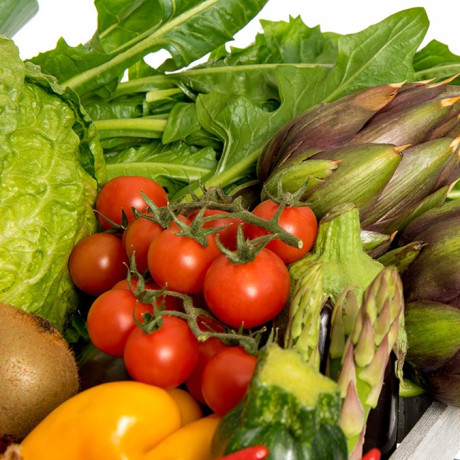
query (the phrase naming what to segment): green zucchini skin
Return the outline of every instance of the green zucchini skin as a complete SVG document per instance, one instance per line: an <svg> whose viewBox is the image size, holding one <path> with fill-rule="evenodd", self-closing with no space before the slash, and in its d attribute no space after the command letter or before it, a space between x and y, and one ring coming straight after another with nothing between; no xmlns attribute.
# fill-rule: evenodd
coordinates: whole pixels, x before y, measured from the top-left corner
<svg viewBox="0 0 460 460"><path fill-rule="evenodd" d="M312 445L312 459L317 460L348 460L348 451L346 439L340 427L335 425L322 425L317 429Z"/></svg>
<svg viewBox="0 0 460 460"><path fill-rule="evenodd" d="M285 428L281 423L277 423L266 426L262 426L251 428L245 428L241 426L241 421L242 405L239 405L224 416L218 426L213 439L213 456L218 457L233 452L237 451L245 447L262 444L268 448L270 452L269 459L293 459L312 459L306 451L307 456L302 452L303 448L291 434Z"/></svg>
<svg viewBox="0 0 460 460"><path fill-rule="evenodd" d="M292 350L283 350L281 354L278 346L272 344L260 354L254 375L245 398L222 418L213 437L212 449L213 459L242 449L246 447L263 444L269 449L269 460L348 460L348 454L346 438L338 424L340 412L340 395L330 383L321 388L322 378L309 382L301 382L309 392L309 384L315 385L313 392L318 396L308 403L300 401L293 392L274 383L263 373L264 367L272 365L273 359L282 359L285 353L298 353ZM306 366L300 358L298 363L294 360L294 366Z"/></svg>

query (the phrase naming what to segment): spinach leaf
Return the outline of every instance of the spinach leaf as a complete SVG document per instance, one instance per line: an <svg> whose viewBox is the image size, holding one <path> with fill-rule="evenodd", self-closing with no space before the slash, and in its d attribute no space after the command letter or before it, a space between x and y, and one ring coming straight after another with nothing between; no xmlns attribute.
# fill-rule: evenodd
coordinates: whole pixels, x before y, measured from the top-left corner
<svg viewBox="0 0 460 460"><path fill-rule="evenodd" d="M337 51L336 39L330 38L330 34L322 34L319 27L310 28L303 23L300 17L290 18L289 22L280 21L276 22L260 20L263 31L256 35L254 43L243 49L232 48L227 54L224 44L212 53L209 60L204 63L171 75L165 75L162 80L164 84L169 80L170 84L186 88L196 94L214 92L237 95L244 95L263 107L270 100L279 101L279 97L275 74L276 68L281 64L289 63L300 68L307 68L316 67L319 63L325 68L331 68L336 59ZM150 81L153 87L160 84L160 76L141 79L143 85ZM136 85L135 81L131 81L125 86L134 89ZM119 90L124 88L122 83Z"/></svg>
<svg viewBox="0 0 460 460"><path fill-rule="evenodd" d="M96 90L103 88L105 94L114 90L125 70L150 53L163 49L168 50L172 57L164 66L164 70L174 70L188 65L228 40L252 18L258 13L267 0L146 0L134 3L126 1L101 0L97 2L98 12L98 31L87 46L69 47L64 40L60 39L55 50L49 51L34 58L33 62L40 65L43 71L57 77L62 86L73 88L79 95L85 95Z"/></svg>
<svg viewBox="0 0 460 460"><path fill-rule="evenodd" d="M197 148L181 142L176 142L165 145L158 140L140 146L127 148L117 152L113 152L106 155L107 173L109 178L125 175L146 175L155 180L168 190L168 193L172 195L192 182L200 180L214 170L217 164L216 153L212 147Z"/></svg>
<svg viewBox="0 0 460 460"><path fill-rule="evenodd" d="M290 17L289 22L260 20L263 31L255 36L254 43L243 49L232 47L231 51L227 53L224 45L211 52L209 61L203 66L207 67L224 65L228 66L273 63L326 63L333 64L336 58L337 50L337 36L322 33L319 26L311 28L306 25L299 16L295 18Z"/></svg>
<svg viewBox="0 0 460 460"><path fill-rule="evenodd" d="M460 56L455 55L449 50L448 46L436 40L433 40L422 49L417 52L414 58L414 66L416 78L420 80L435 78L447 78L460 73ZM460 78L456 78L453 82L453 84L460 84Z"/></svg>

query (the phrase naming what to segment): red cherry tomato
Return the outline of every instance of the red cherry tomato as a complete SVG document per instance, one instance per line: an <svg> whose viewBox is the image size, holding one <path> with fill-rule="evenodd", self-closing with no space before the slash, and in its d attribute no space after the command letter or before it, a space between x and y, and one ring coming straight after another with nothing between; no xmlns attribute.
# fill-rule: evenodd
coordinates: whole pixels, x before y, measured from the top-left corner
<svg viewBox="0 0 460 460"><path fill-rule="evenodd" d="M267 447L263 445L259 445L255 446L251 446L224 456L215 460L262 460L268 457L269 451Z"/></svg>
<svg viewBox="0 0 460 460"><path fill-rule="evenodd" d="M148 269L147 256L149 247L154 238L160 234L164 229L157 223L145 218L140 217L129 223L129 224L125 230L123 237L124 246L129 259L134 254L137 271L143 273Z"/></svg>
<svg viewBox="0 0 460 460"><path fill-rule="evenodd" d="M202 382L202 376L205 366L213 356L227 347L222 341L215 337L211 337L203 342L199 342L199 359L192 373L185 383L188 390L193 397L201 403L205 403L201 388Z"/></svg>
<svg viewBox="0 0 460 460"><path fill-rule="evenodd" d="M178 234L179 230L177 224L172 224L169 228L165 230L154 239L149 247L148 256L148 265L149 271L152 277L159 286L167 286L168 290L171 290L187 294L194 294L202 291L204 278L207 270L211 264L221 253L217 246L213 235L207 236L208 246L203 246L195 240Z"/></svg>
<svg viewBox="0 0 460 460"><path fill-rule="evenodd" d="M129 222L135 219L132 210L134 208L140 212L146 211L147 205L142 195L142 192L151 199L158 207L162 207L168 204L168 199L166 191L156 182L146 177L138 176L120 176L106 182L101 189L97 197L95 206L98 213L98 219L104 229L108 229L112 227L108 220L120 225L122 222L122 210L126 215Z"/></svg>
<svg viewBox="0 0 460 460"><path fill-rule="evenodd" d="M237 405L244 396L253 374L257 358L249 354L240 347L228 347L213 356L206 364L202 376L202 393L207 405L211 408L211 410L220 416L224 415L231 409Z"/></svg>
<svg viewBox="0 0 460 460"><path fill-rule="evenodd" d="M147 312L153 314L153 306L139 303L130 291L122 289L112 289L98 296L89 309L87 320L88 333L93 344L101 351L113 356L122 357L127 339L132 331L137 327L133 317L134 312L138 321L142 322L142 314Z"/></svg>
<svg viewBox="0 0 460 460"><path fill-rule="evenodd" d="M290 280L288 269L281 259L275 254L269 250L264 248L256 256L253 261L243 264L234 264L224 255L219 256L212 264L206 273L203 290L204 296L210 311L223 323L234 328L244 327L249 328L259 326L272 319L281 312L289 296Z"/></svg>
<svg viewBox="0 0 460 460"><path fill-rule="evenodd" d="M296 248L276 239L269 242L266 247L274 252L286 263L290 263L300 259L311 249L315 241L317 233L317 220L312 210L307 206L299 206L297 207L285 207L282 211L278 221L279 225L285 230L300 239L303 244L302 248ZM270 200L266 200L254 207L253 214L263 219L268 220L274 216L279 207L278 204ZM269 233L260 227L248 223L246 230L246 234L252 239Z"/></svg>
<svg viewBox="0 0 460 460"><path fill-rule="evenodd" d="M381 453L379 449L377 448L373 448L365 454L362 458L362 460L380 460L381 456Z"/></svg>
<svg viewBox="0 0 460 460"><path fill-rule="evenodd" d="M73 281L78 288L89 295L96 296L110 289L119 281L126 277L128 260L121 241L117 236L107 233L95 233L84 238L75 246L69 259L69 270Z"/></svg>
<svg viewBox="0 0 460 460"><path fill-rule="evenodd" d="M205 228L213 228L226 227L216 232L219 237L219 241L223 244L223 246L231 250L236 249L237 243L237 237L238 227L241 225L244 229L245 223L241 219L233 218L224 218L225 215L230 213L225 211L206 209L204 212L203 217L212 216L223 216L222 218L215 219L205 222L203 226ZM198 210L191 213L188 217L192 220L195 218L199 211Z"/></svg>
<svg viewBox="0 0 460 460"><path fill-rule="evenodd" d="M139 328L135 328L129 336L124 349L124 361L128 372L133 379L141 382L159 386L165 388L171 388L181 385L189 377L198 361L199 353L198 341L185 321L176 317L164 315L161 327L153 332L148 334Z"/></svg>
<svg viewBox="0 0 460 460"><path fill-rule="evenodd" d="M364 456L361 460L380 460L381 454L379 449L375 448L373 449L372 449L368 452Z"/></svg>

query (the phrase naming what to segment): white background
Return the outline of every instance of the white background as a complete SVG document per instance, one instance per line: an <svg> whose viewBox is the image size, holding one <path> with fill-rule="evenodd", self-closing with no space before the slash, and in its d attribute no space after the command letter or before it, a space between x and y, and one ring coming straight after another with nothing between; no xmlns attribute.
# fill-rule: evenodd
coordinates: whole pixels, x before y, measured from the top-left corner
<svg viewBox="0 0 460 460"><path fill-rule="evenodd" d="M260 31L259 19L278 20L288 20L289 16L300 16L309 27L320 25L322 32L329 31L344 34L359 32L372 24L379 22L392 14L407 8L418 6L425 7L430 21L430 26L422 46L433 38L448 45L451 51L460 56L460 0L383 0L379 1L367 0L268 0L266 5L256 18L235 36L235 46L243 46L252 42L256 33ZM41 52L54 48L57 40L62 36L72 46L85 42L90 39L96 29L96 11L93 0L38 0L39 10L36 16L13 37L18 46L23 59L32 57Z"/></svg>

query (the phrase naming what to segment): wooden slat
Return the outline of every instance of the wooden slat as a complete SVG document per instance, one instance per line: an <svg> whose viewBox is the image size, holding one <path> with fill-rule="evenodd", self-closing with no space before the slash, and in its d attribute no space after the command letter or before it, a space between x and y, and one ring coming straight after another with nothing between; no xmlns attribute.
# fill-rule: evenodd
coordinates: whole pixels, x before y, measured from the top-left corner
<svg viewBox="0 0 460 460"><path fill-rule="evenodd" d="M434 402L427 410L409 433L404 439L390 458L390 460L453 460L458 454L460 450L460 408L449 406L436 402Z"/></svg>

